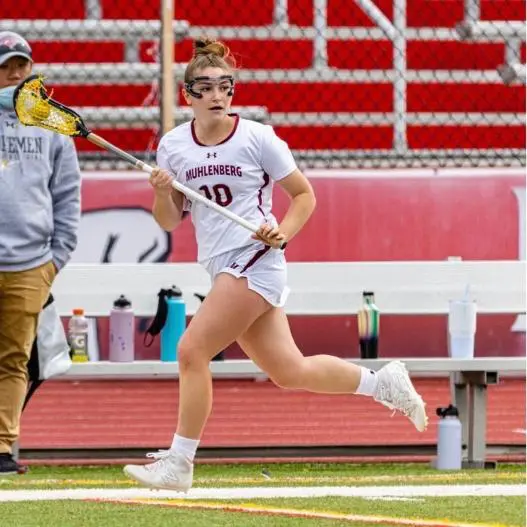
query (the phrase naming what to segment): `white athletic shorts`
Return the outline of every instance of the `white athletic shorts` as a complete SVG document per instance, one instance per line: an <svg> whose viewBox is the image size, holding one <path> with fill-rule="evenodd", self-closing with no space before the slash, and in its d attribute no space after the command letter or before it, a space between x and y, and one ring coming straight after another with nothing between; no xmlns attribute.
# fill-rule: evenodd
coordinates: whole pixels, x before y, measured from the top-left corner
<svg viewBox="0 0 527 527"><path fill-rule="evenodd" d="M287 271L284 250L274 249L262 243L256 242L254 244L220 254L202 262L202 264L211 276L212 282L219 273L228 273L237 278L246 277L249 288L262 296L267 302L276 307L283 306L289 294L289 289L286 284L287 280Z"/></svg>

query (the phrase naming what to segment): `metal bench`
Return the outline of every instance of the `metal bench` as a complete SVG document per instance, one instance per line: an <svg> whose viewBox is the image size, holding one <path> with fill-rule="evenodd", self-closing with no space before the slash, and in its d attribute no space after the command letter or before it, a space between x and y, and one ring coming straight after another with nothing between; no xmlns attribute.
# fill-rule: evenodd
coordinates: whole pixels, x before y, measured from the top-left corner
<svg viewBox="0 0 527 527"><path fill-rule="evenodd" d="M288 270L291 293L285 309L289 315L339 315L356 313L361 303L362 289L375 290L377 304L383 313L402 315L429 314L448 314L448 299L459 297L469 283L471 293L477 300L479 313L506 313L525 314L525 263L518 261L430 261L424 262L346 262L288 263ZM67 317L73 308L82 305L89 316L107 316L113 299L124 292L131 299L137 316L150 316L156 311L157 297L153 293L176 279L183 292L188 314L195 314L200 302L192 295L196 292L206 293L210 286L208 276L198 264L96 264L90 265L70 264L59 274L53 288L59 312ZM485 467L486 434L487 384L498 384L500 371L520 375L525 373L526 362L524 357L508 358L499 357L462 360L447 358L403 359L411 373L451 374L454 403L458 406L463 427L463 440L467 446L465 467ZM154 379L178 377L178 363L163 363L159 361L137 361L125 364L102 361L74 365L61 379ZM258 378L266 375L249 360L227 360L210 364L214 378ZM378 359L373 361L352 361L376 369L380 368L387 360Z"/></svg>

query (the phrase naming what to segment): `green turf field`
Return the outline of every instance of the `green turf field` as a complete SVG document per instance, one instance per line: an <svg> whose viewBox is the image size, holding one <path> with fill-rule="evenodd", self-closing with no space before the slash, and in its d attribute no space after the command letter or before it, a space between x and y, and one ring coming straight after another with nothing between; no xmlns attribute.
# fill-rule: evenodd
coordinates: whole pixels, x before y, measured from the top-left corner
<svg viewBox="0 0 527 527"><path fill-rule="evenodd" d="M157 492L140 489L123 475L120 467L34 467L25 476L11 476L0 479L0 526L5 527L22 527L159 526L305 526L370 525L457 526L464 525L525 526L525 469L524 465L499 465L497 470L467 470L459 472L441 472L423 464L324 464L214 465L196 465L194 491L206 491L208 497L201 499L181 499L181 495L165 496ZM296 492L318 487L318 492L325 492L320 487L352 488L361 494L372 490L394 489L405 497L380 496L376 497L333 496L313 497L284 497L262 498L259 493L276 487ZM26 501L29 495L43 497L47 491L61 491L61 498L53 501ZM256 492L252 498L226 499L224 494L238 490ZM140 497L114 494L137 491L147 494ZM463 494L456 496L441 496L446 489ZM82 492L91 492L98 497L82 497ZM469 489L469 495L464 495L464 489ZM432 495L413 495L423 493Z"/></svg>

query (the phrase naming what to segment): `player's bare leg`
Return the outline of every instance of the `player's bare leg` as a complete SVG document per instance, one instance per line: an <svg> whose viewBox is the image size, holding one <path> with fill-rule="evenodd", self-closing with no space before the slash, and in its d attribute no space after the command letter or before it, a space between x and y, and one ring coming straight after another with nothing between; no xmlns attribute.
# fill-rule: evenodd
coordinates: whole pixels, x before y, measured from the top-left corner
<svg viewBox="0 0 527 527"><path fill-rule="evenodd" d="M211 409L212 399L212 383L209 364L214 356L235 341L237 336L247 330L270 306L260 295L248 289L245 279L237 279L227 273L220 273L216 279L213 287L189 325L180 343L178 356L180 376L180 384L179 415L177 433L185 437L199 439Z"/></svg>
<svg viewBox="0 0 527 527"><path fill-rule="evenodd" d="M242 336L237 339L243 350L262 370L266 372L274 383L284 388L301 389L319 393L354 393L359 385L360 377L360 368L337 357L328 355L318 355L310 357L304 357L294 341L285 313L281 308L273 308L259 318Z"/></svg>
<svg viewBox="0 0 527 527"><path fill-rule="evenodd" d="M217 276L212 288L182 337L178 347L179 381L179 415L176 435L171 449L148 455L158 461L147 465L127 465L124 470L127 475L147 486L183 491L187 491L192 484L193 466L193 457L212 407L212 382L209 366L212 357L232 343L238 335L246 331L270 306L260 295L248 289L246 279L237 279L227 273L222 273Z"/></svg>
<svg viewBox="0 0 527 527"><path fill-rule="evenodd" d="M279 386L292 389L302 389L319 393L356 393L373 396L377 401L392 409L399 410L410 419L419 431L426 429L427 421L424 402L414 388L404 366L398 361L393 361L377 372L372 372L335 356L321 355L304 357L294 342L286 315L281 308L273 308L264 314L237 340L246 354Z"/></svg>

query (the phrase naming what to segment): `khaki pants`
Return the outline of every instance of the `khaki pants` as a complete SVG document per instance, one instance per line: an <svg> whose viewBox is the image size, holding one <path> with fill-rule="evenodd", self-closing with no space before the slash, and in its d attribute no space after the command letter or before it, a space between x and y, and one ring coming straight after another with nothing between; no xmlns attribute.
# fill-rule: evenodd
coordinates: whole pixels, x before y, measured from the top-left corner
<svg viewBox="0 0 527 527"><path fill-rule="evenodd" d="M27 364L36 334L38 316L47 298L56 273L54 265L51 261L39 267L21 272L0 272L0 453L11 453L12 446L18 438L21 412L27 388Z"/></svg>

